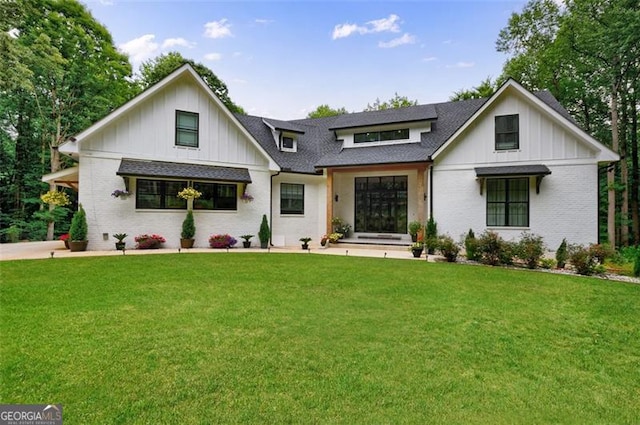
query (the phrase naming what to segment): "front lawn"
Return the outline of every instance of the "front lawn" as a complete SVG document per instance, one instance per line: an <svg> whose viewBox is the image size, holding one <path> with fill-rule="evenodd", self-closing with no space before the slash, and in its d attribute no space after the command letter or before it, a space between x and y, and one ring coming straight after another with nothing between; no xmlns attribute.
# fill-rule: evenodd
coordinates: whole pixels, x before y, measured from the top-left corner
<svg viewBox="0 0 640 425"><path fill-rule="evenodd" d="M0 262L0 403L63 403L65 424L232 423L463 423L467 424L560 423L632 423L638 420L640 369L640 286L596 279L480 266L441 264L413 261L300 254L175 254Z"/></svg>

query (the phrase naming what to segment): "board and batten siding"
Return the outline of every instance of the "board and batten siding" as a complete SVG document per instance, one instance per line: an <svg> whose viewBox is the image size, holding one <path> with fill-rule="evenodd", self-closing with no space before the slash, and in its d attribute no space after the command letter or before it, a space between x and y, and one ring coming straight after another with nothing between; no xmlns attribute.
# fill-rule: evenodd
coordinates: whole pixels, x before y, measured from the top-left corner
<svg viewBox="0 0 640 425"><path fill-rule="evenodd" d="M141 102L134 108L83 141L82 150L86 152L116 153L122 157L177 162L205 161L220 164L230 164L262 166L268 166L268 160L213 101L208 94L187 75L169 84L160 91ZM175 146L175 121L176 110L199 113L199 148L191 148Z"/></svg>
<svg viewBox="0 0 640 425"><path fill-rule="evenodd" d="M540 193L536 193L535 177L530 178L529 197L529 227L489 227L507 240L518 240L522 232L526 231L542 236L548 250L555 251L564 237L570 243L588 244L598 242L598 174L597 153L589 146L564 129L554 117L517 95L510 95L498 100L470 127L435 160L433 170L433 214L441 233L448 233L457 241L472 228L477 236L486 230L486 188L480 195L480 185L476 178L475 167L509 166L531 164L545 164L551 172L541 182ZM519 149L511 151L495 151L495 115L519 114Z"/></svg>

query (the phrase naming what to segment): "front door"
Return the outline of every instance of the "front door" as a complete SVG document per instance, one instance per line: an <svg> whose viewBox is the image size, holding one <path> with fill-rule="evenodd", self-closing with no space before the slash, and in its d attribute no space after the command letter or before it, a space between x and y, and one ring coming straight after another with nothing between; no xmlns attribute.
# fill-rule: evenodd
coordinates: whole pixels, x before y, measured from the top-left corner
<svg viewBox="0 0 640 425"><path fill-rule="evenodd" d="M355 222L354 231L366 233L407 233L407 176L386 176L382 177L359 177L355 179Z"/></svg>

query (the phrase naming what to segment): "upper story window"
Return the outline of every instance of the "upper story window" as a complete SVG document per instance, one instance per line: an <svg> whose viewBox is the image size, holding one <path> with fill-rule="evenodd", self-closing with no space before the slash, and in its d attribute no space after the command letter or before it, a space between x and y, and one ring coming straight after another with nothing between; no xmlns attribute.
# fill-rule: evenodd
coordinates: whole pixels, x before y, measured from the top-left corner
<svg viewBox="0 0 640 425"><path fill-rule="evenodd" d="M378 131L367 132L354 134L354 143L360 143L379 142L383 141L404 140L409 139L409 129L407 128L405 129Z"/></svg>
<svg viewBox="0 0 640 425"><path fill-rule="evenodd" d="M513 115L495 116L495 150L512 150L519 149L519 117L518 113Z"/></svg>
<svg viewBox="0 0 640 425"><path fill-rule="evenodd" d="M199 114L197 113L176 110L176 132L175 145L179 146L197 148L199 145Z"/></svg>

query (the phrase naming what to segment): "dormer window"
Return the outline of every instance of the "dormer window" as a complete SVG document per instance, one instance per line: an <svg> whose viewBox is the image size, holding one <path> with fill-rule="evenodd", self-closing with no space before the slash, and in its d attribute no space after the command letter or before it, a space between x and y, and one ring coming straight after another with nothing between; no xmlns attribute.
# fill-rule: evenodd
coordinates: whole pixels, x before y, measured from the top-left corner
<svg viewBox="0 0 640 425"><path fill-rule="evenodd" d="M354 143L366 143L387 141L404 140L409 139L410 135L409 128L392 130L378 131L374 131L354 134Z"/></svg>
<svg viewBox="0 0 640 425"><path fill-rule="evenodd" d="M297 150L297 142L295 138L290 136L282 136L281 138L280 149L281 151L290 152L296 152Z"/></svg>

